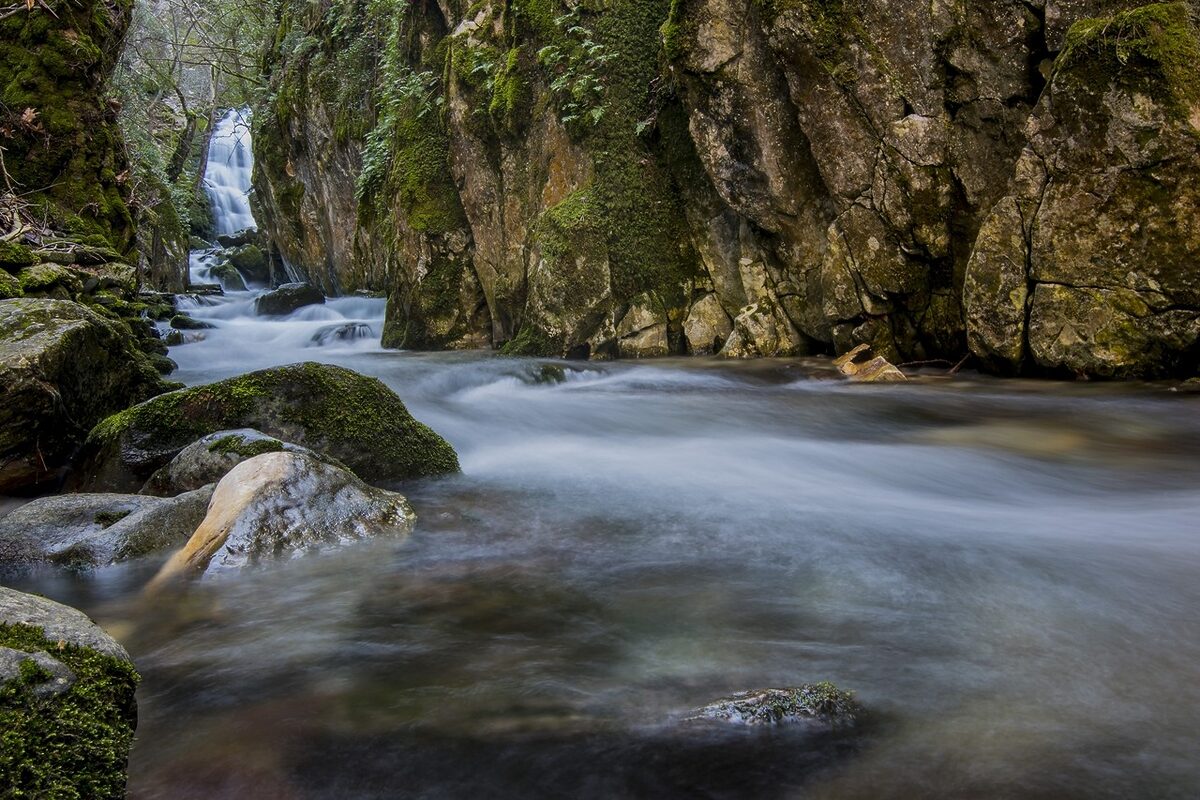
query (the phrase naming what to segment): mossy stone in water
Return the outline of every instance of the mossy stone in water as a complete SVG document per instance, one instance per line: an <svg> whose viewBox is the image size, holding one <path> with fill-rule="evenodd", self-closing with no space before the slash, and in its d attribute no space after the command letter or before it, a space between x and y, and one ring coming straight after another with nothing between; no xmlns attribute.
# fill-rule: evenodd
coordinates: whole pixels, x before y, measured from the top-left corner
<svg viewBox="0 0 1200 800"><path fill-rule="evenodd" d="M213 384L169 393L110 417L95 427L88 438L82 484L92 490L136 491L151 474L200 437L216 432L251 427L281 440L298 444L341 461L367 482L378 483L456 472L460 469L455 451L444 439L411 416L399 397L381 382L337 366L307 363L259 371Z"/></svg>
<svg viewBox="0 0 1200 800"><path fill-rule="evenodd" d="M0 648L7 648L10 655L29 654L20 664L17 674L0 678L0 776L4 776L4 797L55 798L86 798L93 800L124 797L126 782L126 764L136 724L135 690L139 677L124 650L77 611L50 601L0 587Z"/></svg>

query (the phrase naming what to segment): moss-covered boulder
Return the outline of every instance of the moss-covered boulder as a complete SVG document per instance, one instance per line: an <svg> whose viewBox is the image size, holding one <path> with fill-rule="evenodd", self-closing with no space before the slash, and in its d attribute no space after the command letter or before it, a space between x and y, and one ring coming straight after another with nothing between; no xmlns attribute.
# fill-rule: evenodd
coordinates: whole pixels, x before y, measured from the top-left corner
<svg viewBox="0 0 1200 800"><path fill-rule="evenodd" d="M335 366L307 363L259 371L216 383L165 394L113 416L96 426L88 438L85 465L80 474L82 485L92 490L137 491L152 473L170 462L180 451L208 433L249 427L325 454L346 464L362 479L374 483L456 472L459 468L456 453L446 441L411 416L399 397L381 382Z"/></svg>
<svg viewBox="0 0 1200 800"><path fill-rule="evenodd" d="M8 493L54 479L96 423L111 414L170 388L136 345L128 328L76 303L58 300L22 298L0 300L0 493Z"/></svg>
<svg viewBox="0 0 1200 800"><path fill-rule="evenodd" d="M270 283L270 267L266 255L258 245L253 243L246 243L227 251L227 257L230 264L248 281L263 284Z"/></svg>
<svg viewBox="0 0 1200 800"><path fill-rule="evenodd" d="M324 304L326 299L324 293L318 288L308 283L299 282L284 284L273 291L263 294L256 300L255 309L257 314L267 316L282 316L287 315L305 306L311 305Z"/></svg>
<svg viewBox="0 0 1200 800"><path fill-rule="evenodd" d="M115 799L124 797L128 755L136 726L137 708L134 694L139 678L126 651L79 611L39 597L0 587L0 769L6 797Z"/></svg>
<svg viewBox="0 0 1200 800"><path fill-rule="evenodd" d="M24 296L24 290L18 278L5 271L0 270L0 300L7 299L18 298Z"/></svg>

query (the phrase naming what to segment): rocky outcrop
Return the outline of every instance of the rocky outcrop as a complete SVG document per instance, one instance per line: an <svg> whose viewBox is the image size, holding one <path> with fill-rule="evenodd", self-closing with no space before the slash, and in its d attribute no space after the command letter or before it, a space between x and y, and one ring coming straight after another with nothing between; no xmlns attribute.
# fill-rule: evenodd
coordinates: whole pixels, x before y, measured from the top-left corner
<svg viewBox="0 0 1200 800"><path fill-rule="evenodd" d="M970 351L995 370L1113 375L1184 373L1194 366L1194 213L1198 194L1185 178L1196 157L1195 10L1184 2L1143 5L1125 0L959 2L694 0L602 4L421 1L396 18L380 7L318 17L299 3L282 3L269 57L274 100L259 118L257 176L265 229L285 257L322 287L363 286L390 291L387 345L448 348L485 342L513 353L601 357L720 352L733 358L847 352L862 344L894 363L941 358L956 363Z"/></svg>
<svg viewBox="0 0 1200 800"><path fill-rule="evenodd" d="M82 489L137 492L151 475L199 438L219 431L250 428L311 449L344 463L362 479L372 482L395 481L459 471L457 455L445 440L413 418L398 396L381 382L335 366L307 363L260 371L208 385L171 392L114 415L97 425L89 436L77 479Z"/></svg>
<svg viewBox="0 0 1200 800"><path fill-rule="evenodd" d="M127 759L138 717L134 694L139 678L126 651L78 610L0 586L0 731L0 775L4 775L6 792L15 797L81 797L114 800L125 797Z"/></svg>
<svg viewBox="0 0 1200 800"><path fill-rule="evenodd" d="M239 464L218 483L207 515L185 546L165 565L151 584L155 589L176 580L210 572L240 568L273 559L335 547L381 535L405 535L411 531L415 516L403 495L367 486L350 472L300 452L277 452L260 455Z"/></svg>
<svg viewBox="0 0 1200 800"><path fill-rule="evenodd" d="M105 88L115 66L132 13L133 0L81 0L77 2L30 3L24 8L7 10L0 22L0 145L4 148L7 188L21 187L22 200L38 205L57 228L125 253L133 246L133 220L127 205L129 173L124 144L116 121L117 107L105 98Z"/></svg>
<svg viewBox="0 0 1200 800"><path fill-rule="evenodd" d="M1010 194L1000 199L983 225L967 274L965 304L972 349L1004 372L1034 369L1055 373L1120 377L1191 373L1200 361L1200 199L1194 179L1200 167L1200 79L1196 72L1200 51L1185 3L1170 3L1144 7L1071 27L1049 84L1026 128L1028 144L1016 166L1017 180Z"/></svg>
<svg viewBox="0 0 1200 800"><path fill-rule="evenodd" d="M80 569L121 562L182 546L192 534L205 515L212 490L211 486L168 498L115 494L67 494L34 500L0 519L0 566L9 568L48 563Z"/></svg>
<svg viewBox="0 0 1200 800"><path fill-rule="evenodd" d="M25 298L0 301L0 493L9 493L55 479L93 425L109 415L169 388L135 345L129 330L81 305L69 301Z"/></svg>

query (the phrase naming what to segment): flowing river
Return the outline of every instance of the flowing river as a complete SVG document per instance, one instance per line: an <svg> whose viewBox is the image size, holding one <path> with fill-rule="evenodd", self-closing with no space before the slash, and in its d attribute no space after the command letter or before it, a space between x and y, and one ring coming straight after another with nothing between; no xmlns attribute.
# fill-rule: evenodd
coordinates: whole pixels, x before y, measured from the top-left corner
<svg viewBox="0 0 1200 800"><path fill-rule="evenodd" d="M149 603L139 593L158 563L126 564L83 575L41 572L16 584L83 608L121 637L144 675L129 795L142 800L443 797L1020 798L1193 798L1200 795L1200 398L1157 386L1037 383L964 376L892 387L839 383L821 361L666 360L646 363L564 364L475 353L424 355L380 350L381 300L343 297L275 321L255 317L249 292L192 301L191 314L218 325L203 340L171 349L180 380L193 385L267 366L309 360L337 363L383 380L461 454L463 475L401 486L421 517L414 535L201 582L185 595ZM702 739L672 725L689 709L736 690L827 680L855 691L868 712L861 733L817 745L784 731ZM373 335L347 342L326 334L349 323Z"/></svg>

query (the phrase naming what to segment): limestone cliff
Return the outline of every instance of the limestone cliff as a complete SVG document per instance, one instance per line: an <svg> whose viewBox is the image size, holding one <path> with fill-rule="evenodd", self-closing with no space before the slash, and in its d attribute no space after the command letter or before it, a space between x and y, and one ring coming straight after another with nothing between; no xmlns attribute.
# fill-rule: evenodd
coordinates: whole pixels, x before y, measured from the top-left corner
<svg viewBox="0 0 1200 800"><path fill-rule="evenodd" d="M606 357L715 352L741 357L847 351L864 342L894 360L959 359L969 352L997 371L1114 376L1167 374L1194 371L1200 342L1195 175L1200 145L1195 7L1183 2L1146 5L1120 0L581 0L351 0L321 4L280 2L266 57L271 93L257 117L257 189L261 220L282 257L328 291L372 288L390 293L387 345L420 348L490 345L521 353Z"/></svg>

